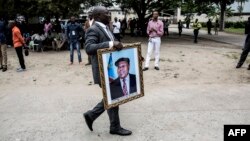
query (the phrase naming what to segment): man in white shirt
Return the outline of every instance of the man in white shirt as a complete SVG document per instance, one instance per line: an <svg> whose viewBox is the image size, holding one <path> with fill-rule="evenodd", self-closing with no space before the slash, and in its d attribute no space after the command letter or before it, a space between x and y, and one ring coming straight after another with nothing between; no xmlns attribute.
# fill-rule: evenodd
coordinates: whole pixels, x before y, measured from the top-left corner
<svg viewBox="0 0 250 141"><path fill-rule="evenodd" d="M113 33L116 39L120 42L120 32L121 24L118 20L116 16L114 20L115 20L113 23Z"/></svg>

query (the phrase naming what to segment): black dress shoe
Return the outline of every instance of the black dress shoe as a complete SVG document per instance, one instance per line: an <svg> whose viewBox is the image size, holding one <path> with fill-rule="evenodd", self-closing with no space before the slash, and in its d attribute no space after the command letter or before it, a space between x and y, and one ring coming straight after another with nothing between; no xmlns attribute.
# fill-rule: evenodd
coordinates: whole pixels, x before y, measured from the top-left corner
<svg viewBox="0 0 250 141"><path fill-rule="evenodd" d="M250 70L250 66L246 69L249 70Z"/></svg>
<svg viewBox="0 0 250 141"><path fill-rule="evenodd" d="M4 68L2 67L1 65L0 70Z"/></svg>
<svg viewBox="0 0 250 141"><path fill-rule="evenodd" d="M7 71L7 68L3 68L2 71L3 72Z"/></svg>
<svg viewBox="0 0 250 141"><path fill-rule="evenodd" d="M128 130L121 128L119 129L114 131L110 130L110 134L114 134L122 136L127 136L132 134L132 132Z"/></svg>
<svg viewBox="0 0 250 141"><path fill-rule="evenodd" d="M147 71L148 69L148 67L146 67L141 71Z"/></svg>
<svg viewBox="0 0 250 141"><path fill-rule="evenodd" d="M89 117L88 113L84 113L83 115L85 119L87 125L90 130L93 131L92 124L93 126L93 120L91 120L90 115Z"/></svg>
<svg viewBox="0 0 250 141"><path fill-rule="evenodd" d="M86 66L91 65L91 63L87 63L87 64L84 65Z"/></svg>
<svg viewBox="0 0 250 141"><path fill-rule="evenodd" d="M237 64L236 68L241 68L241 66L243 65Z"/></svg>
<svg viewBox="0 0 250 141"><path fill-rule="evenodd" d="M155 70L160 70L159 67L155 67Z"/></svg>

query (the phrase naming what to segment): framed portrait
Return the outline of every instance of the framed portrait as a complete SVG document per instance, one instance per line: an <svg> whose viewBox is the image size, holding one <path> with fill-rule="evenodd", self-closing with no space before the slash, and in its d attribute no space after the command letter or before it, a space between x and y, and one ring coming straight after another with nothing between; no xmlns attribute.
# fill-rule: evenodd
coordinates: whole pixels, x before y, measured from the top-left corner
<svg viewBox="0 0 250 141"><path fill-rule="evenodd" d="M103 93L105 109L108 109L128 102L141 97L144 96L144 89L142 69L141 52L141 45L142 44L138 43L133 44L125 45L122 50L118 51L114 49L102 49L98 50L98 57L100 73L101 83Z"/></svg>

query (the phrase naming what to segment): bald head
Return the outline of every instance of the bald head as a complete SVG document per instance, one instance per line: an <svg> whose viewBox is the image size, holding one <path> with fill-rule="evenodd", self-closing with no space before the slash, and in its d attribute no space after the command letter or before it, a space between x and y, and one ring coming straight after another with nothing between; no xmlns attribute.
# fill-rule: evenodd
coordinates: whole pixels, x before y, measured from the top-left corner
<svg viewBox="0 0 250 141"><path fill-rule="evenodd" d="M107 8L103 6L95 6L92 12L92 13L95 18L96 15L97 17L99 13L100 14L108 10L107 9Z"/></svg>
<svg viewBox="0 0 250 141"><path fill-rule="evenodd" d="M70 20L72 21L70 22L75 22L75 16L71 16Z"/></svg>
<svg viewBox="0 0 250 141"><path fill-rule="evenodd" d="M16 27L16 21L9 21L8 27L12 29L15 25Z"/></svg>
<svg viewBox="0 0 250 141"><path fill-rule="evenodd" d="M94 8L92 14L93 17L95 21L101 22L105 24L109 24L110 19L110 15L109 12L106 7L102 6L97 6L95 7Z"/></svg>

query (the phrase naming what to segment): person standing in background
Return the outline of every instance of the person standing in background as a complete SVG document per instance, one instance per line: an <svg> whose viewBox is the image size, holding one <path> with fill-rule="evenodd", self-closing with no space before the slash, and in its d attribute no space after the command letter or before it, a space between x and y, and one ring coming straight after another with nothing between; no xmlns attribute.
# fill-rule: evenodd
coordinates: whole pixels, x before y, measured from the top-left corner
<svg viewBox="0 0 250 141"><path fill-rule="evenodd" d="M198 43L197 39L198 37L199 31L202 26L201 25L198 21L198 20L197 18L193 24L193 27L194 31L193 29L194 37L194 43Z"/></svg>
<svg viewBox="0 0 250 141"><path fill-rule="evenodd" d="M46 20L44 24L44 31L45 37L48 37L49 33L50 35L52 31L51 32L52 28L52 25L49 18L47 19Z"/></svg>
<svg viewBox="0 0 250 141"><path fill-rule="evenodd" d="M179 20L178 25L179 36L181 36L182 32L183 25L181 20Z"/></svg>
<svg viewBox="0 0 250 141"><path fill-rule="evenodd" d="M132 37L134 37L135 33L134 32L136 26L136 22L135 18L133 19L131 19L129 23L130 30L131 36Z"/></svg>
<svg viewBox="0 0 250 141"><path fill-rule="evenodd" d="M151 56L151 55L154 49L155 53L155 70L160 70L159 67L160 52L161 40L161 36L164 34L163 23L161 20L158 20L159 13L156 11L153 12L153 17L151 21L149 21L147 28L147 33L149 36L148 49L146 58L145 67L143 70L143 71L147 71L148 69Z"/></svg>
<svg viewBox="0 0 250 141"><path fill-rule="evenodd" d="M211 34L212 23L210 19L209 19L207 23L207 27L208 33L210 36Z"/></svg>
<svg viewBox="0 0 250 141"><path fill-rule="evenodd" d="M188 15L186 18L186 28L189 29L190 21L190 17Z"/></svg>
<svg viewBox="0 0 250 141"><path fill-rule="evenodd" d="M113 33L116 39L120 42L120 32L121 24L118 20L116 16L114 19L113 26Z"/></svg>
<svg viewBox="0 0 250 141"><path fill-rule="evenodd" d="M23 53L23 47L26 46L24 39L21 34L20 29L16 26L16 22L15 21L11 21L13 22L10 22L10 26L12 30L12 36L13 44L17 54L21 68L17 68L17 72L22 72L26 70L26 69Z"/></svg>
<svg viewBox="0 0 250 141"><path fill-rule="evenodd" d="M170 24L168 19L167 18L165 22L164 20L164 35L167 34L165 35L169 36L169 26Z"/></svg>
<svg viewBox="0 0 250 141"><path fill-rule="evenodd" d="M8 71L7 70L7 46L6 41L7 43L6 35L7 31L6 26L6 24L2 18L0 16L0 71L2 68L2 72Z"/></svg>
<svg viewBox="0 0 250 141"><path fill-rule="evenodd" d="M122 32L121 33L123 37L125 36L125 32L127 28L127 25L126 18L124 18L121 23L121 30Z"/></svg>
<svg viewBox="0 0 250 141"><path fill-rule="evenodd" d="M82 62L81 54L80 49L80 44L79 40L81 31L82 33L83 28L77 23L76 24L75 18L76 17L72 16L70 21L67 25L66 31L66 35L70 46L70 65L74 64L73 63L74 57L74 49L76 48L77 51L79 64Z"/></svg>
<svg viewBox="0 0 250 141"><path fill-rule="evenodd" d="M214 26L215 35L218 35L219 22L217 18Z"/></svg>

